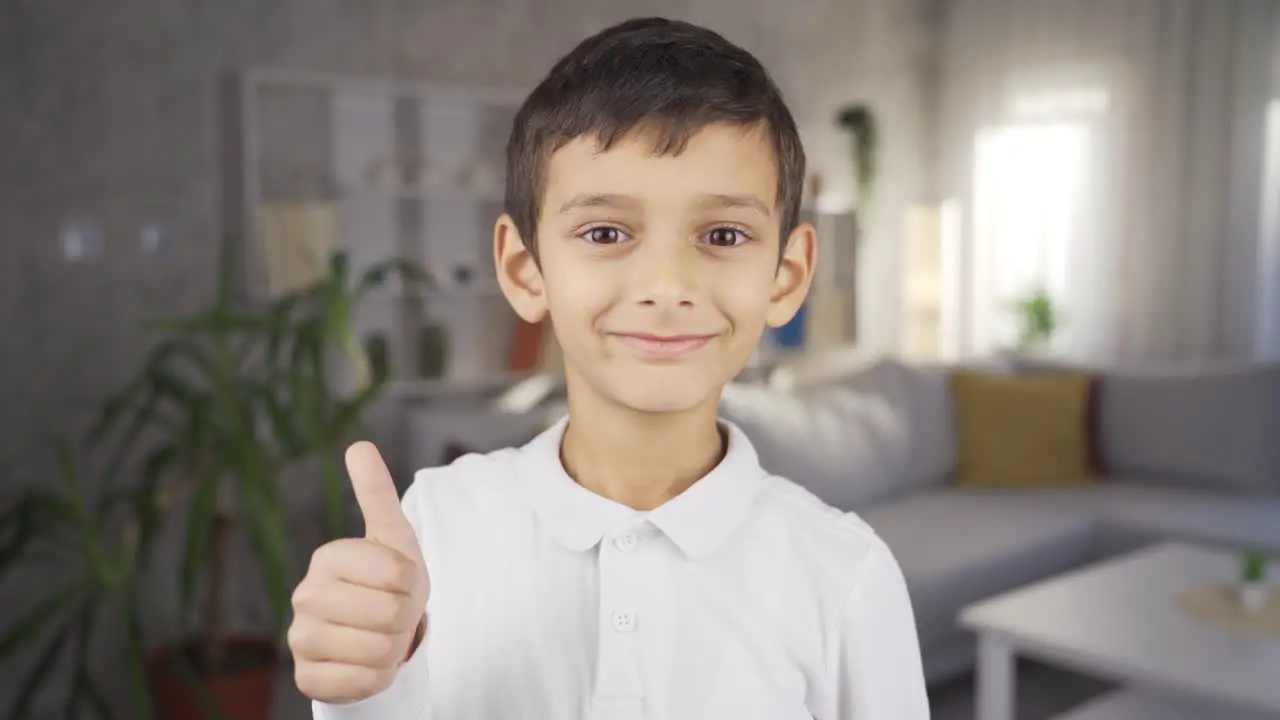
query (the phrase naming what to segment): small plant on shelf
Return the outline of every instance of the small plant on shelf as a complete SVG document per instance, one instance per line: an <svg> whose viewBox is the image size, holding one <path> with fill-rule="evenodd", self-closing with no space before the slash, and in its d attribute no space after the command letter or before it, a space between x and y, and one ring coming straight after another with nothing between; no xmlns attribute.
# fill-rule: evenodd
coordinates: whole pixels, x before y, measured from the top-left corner
<svg viewBox="0 0 1280 720"><path fill-rule="evenodd" d="M1253 549L1243 552L1241 566L1241 579L1239 589L1239 599L1244 611L1251 613L1260 612L1267 602L1269 590L1267 586L1267 574L1269 559L1267 555L1260 550Z"/></svg>
<svg viewBox="0 0 1280 720"><path fill-rule="evenodd" d="M1260 583L1265 582L1267 574L1267 559L1266 555L1259 551L1253 550L1245 552L1243 556L1242 569L1242 579L1246 584L1251 583Z"/></svg>

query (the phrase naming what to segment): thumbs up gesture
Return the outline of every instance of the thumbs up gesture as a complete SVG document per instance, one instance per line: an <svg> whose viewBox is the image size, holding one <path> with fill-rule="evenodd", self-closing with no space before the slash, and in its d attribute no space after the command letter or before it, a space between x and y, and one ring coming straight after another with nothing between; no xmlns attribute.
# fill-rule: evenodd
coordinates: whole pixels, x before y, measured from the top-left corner
<svg viewBox="0 0 1280 720"><path fill-rule="evenodd" d="M309 698L328 703L350 703L376 695L390 685L400 664L411 655L425 626L425 608L429 592L428 572L416 534L403 512L388 468L374 445L364 441L351 446L346 455L347 468L365 524L365 537L334 540L314 552L309 569L293 595L294 618L288 633L288 644L295 660L295 678L300 691Z"/></svg>

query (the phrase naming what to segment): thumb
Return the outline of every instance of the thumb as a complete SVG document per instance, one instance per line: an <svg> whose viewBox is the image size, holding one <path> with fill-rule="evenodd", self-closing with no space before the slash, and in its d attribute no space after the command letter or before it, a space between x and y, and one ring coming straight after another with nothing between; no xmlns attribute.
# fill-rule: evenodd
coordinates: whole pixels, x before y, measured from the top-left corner
<svg viewBox="0 0 1280 720"><path fill-rule="evenodd" d="M362 514L366 530L365 537L399 552L422 565L422 555L416 534L402 510L398 494L389 470L375 445L365 440L349 446L346 455L346 463L354 493Z"/></svg>

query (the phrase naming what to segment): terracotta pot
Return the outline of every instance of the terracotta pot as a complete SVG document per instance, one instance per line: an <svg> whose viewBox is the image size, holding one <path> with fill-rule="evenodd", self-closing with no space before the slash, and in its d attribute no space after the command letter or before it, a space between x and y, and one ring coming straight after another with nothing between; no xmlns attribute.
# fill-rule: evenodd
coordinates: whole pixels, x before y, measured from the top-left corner
<svg viewBox="0 0 1280 720"><path fill-rule="evenodd" d="M224 720L270 720L279 666L276 644L268 638L249 636L235 636L228 639L228 656L234 669L214 676L202 678L207 696ZM165 647L152 654L147 661L148 677L157 720L211 720L211 715L205 713L199 690L193 686L182 669L183 665L190 667L191 645L179 648Z"/></svg>

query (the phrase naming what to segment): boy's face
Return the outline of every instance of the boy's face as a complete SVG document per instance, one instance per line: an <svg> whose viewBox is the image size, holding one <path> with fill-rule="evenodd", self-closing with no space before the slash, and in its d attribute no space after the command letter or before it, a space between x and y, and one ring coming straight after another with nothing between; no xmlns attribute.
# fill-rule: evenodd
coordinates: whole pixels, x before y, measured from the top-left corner
<svg viewBox="0 0 1280 720"><path fill-rule="evenodd" d="M776 163L766 135L758 129L712 124L694 135L680 155L655 156L650 138L637 132L601 153L593 137L578 138L553 154L548 162L537 241L540 263L534 263L507 215L500 219L495 230L495 254L500 282L513 307L526 321L535 322L549 315L564 356L568 382L604 399L641 412L680 412L718 401L721 388L741 371L755 349L765 327L786 324L802 303L812 276L815 253L813 231L807 224L793 232L780 262Z"/></svg>

